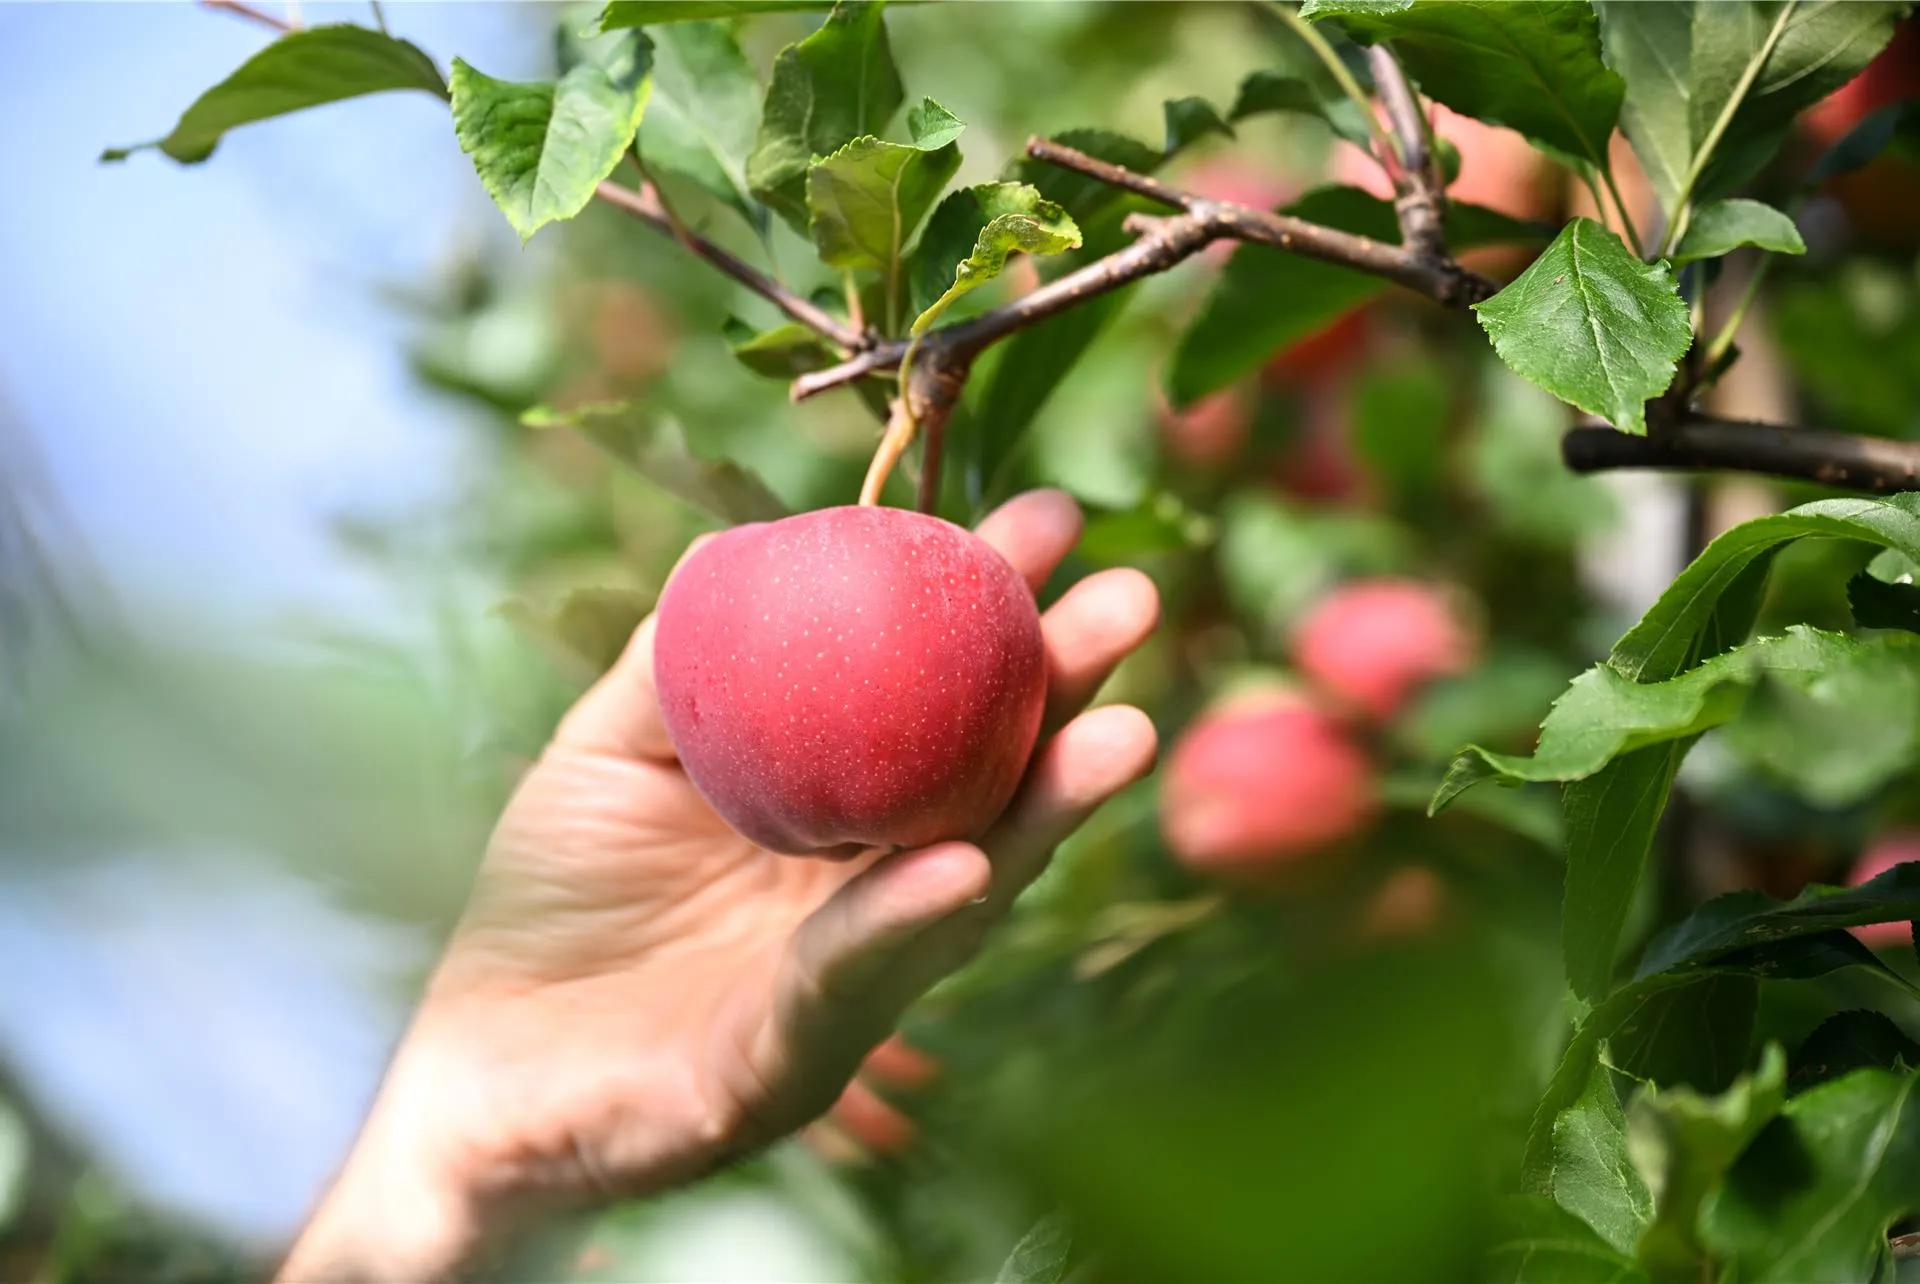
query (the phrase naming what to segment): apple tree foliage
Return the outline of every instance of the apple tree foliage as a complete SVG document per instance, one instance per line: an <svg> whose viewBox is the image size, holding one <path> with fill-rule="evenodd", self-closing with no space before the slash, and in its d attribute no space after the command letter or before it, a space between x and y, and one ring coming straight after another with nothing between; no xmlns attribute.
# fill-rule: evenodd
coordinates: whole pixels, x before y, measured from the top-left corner
<svg viewBox="0 0 1920 1284"><path fill-rule="evenodd" d="M422 347L422 372L538 431L594 446L619 465L609 495L641 478L721 523L852 498L845 472L807 470L723 424L755 376L782 381L843 361L829 334L714 288L668 239L588 214L602 185L648 180L697 230L774 269L837 323L893 340L938 333L1005 304L1016 265L1032 288L1125 247L1143 200L1094 177L1027 158L1001 140L1034 131L1141 175L1165 174L1274 116L1365 147L1373 136L1371 48L1389 50L1423 99L1522 136L1594 200L1587 213L1542 226L1455 201L1443 219L1450 252L1521 247L1512 278L1460 320L1415 311L1402 344L1368 366L1345 407L1373 509L1304 506L1241 477L1224 483L1141 462L1140 389L1118 373L1155 369L1170 414L1243 384L1282 351L1404 291L1355 265L1248 244L1203 274L1133 283L1008 334L975 368L950 426L942 510L962 520L1032 480L1066 480L1094 510L1077 565L1144 564L1166 588L1173 634L1127 690L1171 728L1196 704L1193 669L1272 657L1299 611L1341 577L1436 567L1479 586L1493 621L1493 656L1392 727L1374 858L1424 853L1447 870L1475 931L1410 949L1342 947L1313 895L1218 895L1152 857L1152 787L1125 796L1074 843L988 956L934 995L922 1030L953 1086L931 1109L945 1162L854 1184L894 1237L876 1258L915 1278L945 1278L1006 1258L1000 1279L1408 1278L1537 1281L1893 1281L1899 1236L1920 1215L1919 958L1876 954L1847 929L1920 919L1920 864L1844 888L1831 862L1789 886L1705 896L1677 872L1730 776L1798 836L1913 817L1920 790L1920 493L1861 499L1801 486L1788 510L1735 525L1708 543L1610 650L1592 640L1570 553L1606 499L1559 468L1550 433L1576 409L1630 435L1662 432L1677 379L1701 393L1740 359L1702 304L1721 272L1765 259L1781 357L1826 428L1920 437L1920 306L1911 269L1815 242L1805 215L1823 183L1913 144L1912 112L1874 115L1824 156L1805 156L1794 123L1889 44L1905 6L1864 0L1320 0L1247 18L1261 64L1235 83L1181 86L1146 139L1093 106L1206 6L1089 6L1069 23L1092 72L1079 126L1004 103L987 127L963 122L925 46L910 89L894 40L952 15L866 3L615 0L597 14L563 10L552 78L517 82L351 22L287 32L204 93L152 147L182 165L209 161L229 131L345 98L400 90L435 99L486 192L522 241L572 222L573 263L645 255L658 292L696 297L708 346L653 392L544 406L558 362L516 384L457 343ZM591 673L644 607L647 593L596 589L517 616ZM1401 240L1392 202L1329 184L1283 202L1290 216L1390 244ZM954 59L993 57L996 35L1047 40L1039 18L982 5ZM1628 150L1658 207L1636 227L1619 195ZM858 384L848 403L883 410L892 375Z"/></svg>

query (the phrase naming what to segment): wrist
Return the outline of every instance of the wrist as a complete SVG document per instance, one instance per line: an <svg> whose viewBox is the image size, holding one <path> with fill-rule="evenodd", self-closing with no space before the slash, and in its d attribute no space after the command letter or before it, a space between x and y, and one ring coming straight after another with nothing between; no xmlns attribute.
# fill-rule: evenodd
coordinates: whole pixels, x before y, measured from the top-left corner
<svg viewBox="0 0 1920 1284"><path fill-rule="evenodd" d="M484 1224L470 1169L446 1138L437 1134L437 1120L448 1116L427 1097L437 1079L431 1046L421 1041L418 1025L402 1045L364 1127L341 1170L298 1237L277 1277L279 1284L372 1284L375 1280L425 1284L454 1279L480 1251Z"/></svg>

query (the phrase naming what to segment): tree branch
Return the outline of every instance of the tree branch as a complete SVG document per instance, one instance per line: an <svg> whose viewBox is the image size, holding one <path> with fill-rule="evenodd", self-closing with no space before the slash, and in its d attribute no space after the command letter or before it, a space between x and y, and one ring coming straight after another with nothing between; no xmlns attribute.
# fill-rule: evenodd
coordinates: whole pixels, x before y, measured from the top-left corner
<svg viewBox="0 0 1920 1284"><path fill-rule="evenodd" d="M299 29L296 24L275 16L238 0L199 0L201 7L218 12L223 12L268 28L283 35Z"/></svg>
<svg viewBox="0 0 1920 1284"><path fill-rule="evenodd" d="M1395 207L1405 246L1437 262L1447 258L1444 234L1445 191L1433 163L1426 119L1398 61L1383 44L1368 48L1369 64L1391 127L1398 153L1399 173L1395 175L1396 198Z"/></svg>
<svg viewBox="0 0 1920 1284"><path fill-rule="evenodd" d="M1880 494L1920 489L1920 443L1745 421L1725 420L1689 412L1674 419L1659 436L1633 436L1594 421L1583 421L1563 437L1562 454L1569 469L1583 473L1631 468L1739 471L1805 480L1835 487Z"/></svg>
<svg viewBox="0 0 1920 1284"><path fill-rule="evenodd" d="M608 180L599 183L595 194L601 200L668 235L742 285L768 300L793 320L818 333L849 353L860 352L870 344L870 336L843 322L763 272L678 224L666 209L650 183L636 191Z"/></svg>

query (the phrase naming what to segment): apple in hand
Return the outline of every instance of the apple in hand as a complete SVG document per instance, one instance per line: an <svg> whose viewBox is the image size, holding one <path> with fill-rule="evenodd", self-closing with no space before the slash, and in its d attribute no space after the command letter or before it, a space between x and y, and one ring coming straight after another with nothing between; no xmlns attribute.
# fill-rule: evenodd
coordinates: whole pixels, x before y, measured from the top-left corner
<svg viewBox="0 0 1920 1284"><path fill-rule="evenodd" d="M1380 720L1390 717L1426 682L1468 669L1475 659L1475 643L1438 587L1413 580L1380 578L1357 581L1334 591L1314 607L1299 624L1291 641L1296 666L1316 687Z"/></svg>
<svg viewBox="0 0 1920 1284"><path fill-rule="evenodd" d="M1341 722L1298 691L1274 688L1241 693L1202 713L1184 732L1170 755L1163 780L1161 804L1163 832L1171 850L1189 868L1205 873L1267 875L1289 868L1294 859L1345 839L1366 825L1375 808L1372 764Z"/></svg>
<svg viewBox="0 0 1920 1284"><path fill-rule="evenodd" d="M1857 886L1904 862L1920 861L1920 830L1896 830L1880 836L1862 853L1849 872L1847 886ZM1897 948L1908 945L1913 939L1910 923L1897 921L1864 925L1850 929L1859 940L1874 949Z"/></svg>
<svg viewBox="0 0 1920 1284"><path fill-rule="evenodd" d="M654 674L666 726L689 780L734 829L762 847L785 853L849 856L870 848L907 848L979 836L1004 810L1024 772L1038 735L1046 693L1046 670L1037 605L1022 579L996 551L974 535L935 517L891 507L838 507L728 530L699 547L673 575L658 605Z"/></svg>

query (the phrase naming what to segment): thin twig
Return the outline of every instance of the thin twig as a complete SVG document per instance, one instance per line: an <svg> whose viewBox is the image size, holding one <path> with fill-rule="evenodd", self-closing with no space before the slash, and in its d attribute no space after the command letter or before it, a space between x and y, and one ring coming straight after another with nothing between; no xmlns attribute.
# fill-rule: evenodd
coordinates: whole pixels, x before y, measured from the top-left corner
<svg viewBox="0 0 1920 1284"><path fill-rule="evenodd" d="M1584 422L1567 432L1562 443L1563 460L1572 471L1584 473L1627 468L1738 471L1805 480L1829 486L1878 494L1920 489L1920 443L1755 422L1729 420L1688 413L1669 423L1659 435L1639 436L1622 433L1603 423Z"/></svg>
<svg viewBox="0 0 1920 1284"><path fill-rule="evenodd" d="M1402 242L1409 248L1436 260L1446 256L1443 222L1445 203L1444 187L1435 171L1424 115L1399 63L1383 44L1368 49L1369 64L1397 146L1399 171L1395 176L1396 197L1395 208L1402 232Z"/></svg>
<svg viewBox="0 0 1920 1284"><path fill-rule="evenodd" d="M390 34L390 32L384 12L381 0L369 0L370 5L378 28L383 34Z"/></svg>
<svg viewBox="0 0 1920 1284"><path fill-rule="evenodd" d="M838 319L758 269L676 223L667 212L650 184L637 191L609 181L600 182L595 193L598 198L683 243L689 250L773 304L793 320L827 338L847 353L856 353L866 346L867 339L860 331Z"/></svg>
<svg viewBox="0 0 1920 1284"><path fill-rule="evenodd" d="M297 25L238 0L198 0L202 7L219 12L223 12L273 30L280 34L287 34L297 29Z"/></svg>
<svg viewBox="0 0 1920 1284"><path fill-rule="evenodd" d="M1290 4L1277 5L1277 11L1282 20L1320 61L1338 85L1360 112L1374 141L1375 148L1383 159L1390 153L1390 142L1380 124L1372 104L1344 62L1323 35Z"/></svg>

